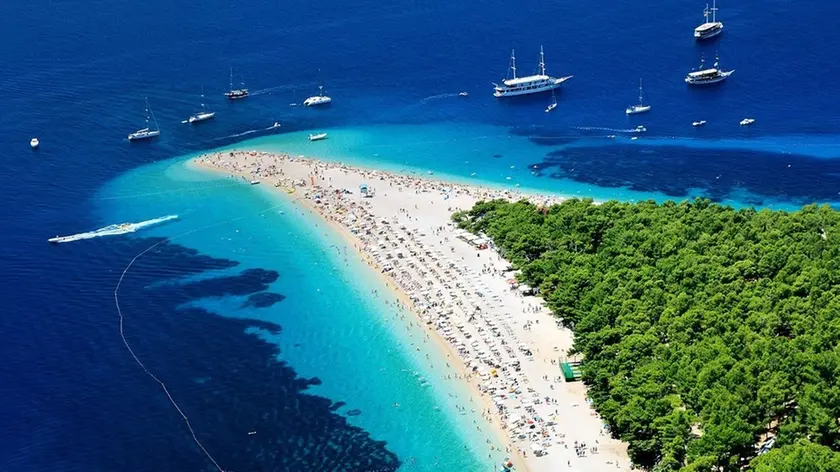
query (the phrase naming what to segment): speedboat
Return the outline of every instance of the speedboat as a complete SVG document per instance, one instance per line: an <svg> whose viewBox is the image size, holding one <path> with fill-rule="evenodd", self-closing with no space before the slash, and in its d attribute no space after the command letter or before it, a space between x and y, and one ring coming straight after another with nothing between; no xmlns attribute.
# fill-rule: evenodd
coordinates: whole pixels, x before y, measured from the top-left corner
<svg viewBox="0 0 840 472"><path fill-rule="evenodd" d="M458 94L461 97L468 97L468 92L464 91L463 91Z"/></svg>
<svg viewBox="0 0 840 472"><path fill-rule="evenodd" d="M700 120L698 121L694 121L692 124L692 126L696 127L700 127L706 124L706 121L704 120Z"/></svg>
<svg viewBox="0 0 840 472"><path fill-rule="evenodd" d="M274 124L268 128L266 129L275 129L280 127L282 126L278 123L280 122L274 122Z"/></svg>
<svg viewBox="0 0 840 472"><path fill-rule="evenodd" d="M30 145L32 149L36 149L38 148L40 143L39 142L38 138L34 137L33 137L30 142Z"/></svg>
<svg viewBox="0 0 840 472"><path fill-rule="evenodd" d="M571 76L557 78L547 75L545 65L543 48L541 46L539 69L538 74L524 77L516 77L516 70L515 55L512 51L510 62L510 70L512 74L512 78L503 80L501 84L494 84L494 91L493 95L498 98L512 96L527 95L550 91L560 87L562 83L572 78Z"/></svg>
<svg viewBox="0 0 840 472"><path fill-rule="evenodd" d="M638 133L642 133L647 131L645 127L642 125L640 125L636 127L633 132Z"/></svg>
<svg viewBox="0 0 840 472"><path fill-rule="evenodd" d="M309 141L314 141L323 140L327 138L327 133L320 133L318 134L311 134L307 137Z"/></svg>
<svg viewBox="0 0 840 472"><path fill-rule="evenodd" d="M557 106L556 96L555 95L553 89L552 91L552 103L548 105L549 106L545 109L545 113L549 113L554 110Z"/></svg>
<svg viewBox="0 0 840 472"><path fill-rule="evenodd" d="M256 185L260 184L260 181L258 180L252 180L248 183L250 183L250 185Z"/></svg>
<svg viewBox="0 0 840 472"><path fill-rule="evenodd" d="M194 123L211 119L215 117L215 112L202 111L191 115L188 119L188 123Z"/></svg>
<svg viewBox="0 0 840 472"><path fill-rule="evenodd" d="M755 119L749 118L744 118L744 119L740 121L740 125L743 126L747 126L753 124L755 121Z"/></svg>
<svg viewBox="0 0 840 472"><path fill-rule="evenodd" d="M315 96L310 97L304 100L303 105L308 107L326 105L331 103L331 98L323 94L323 86L319 86L319 94Z"/></svg>
<svg viewBox="0 0 840 472"><path fill-rule="evenodd" d="M712 38L719 35L723 30L723 23L716 20L716 2L713 2L713 7L710 9L707 4L704 10L704 23L694 29L694 36L696 40L702 40ZM711 15L711 21L709 21L709 16Z"/></svg>

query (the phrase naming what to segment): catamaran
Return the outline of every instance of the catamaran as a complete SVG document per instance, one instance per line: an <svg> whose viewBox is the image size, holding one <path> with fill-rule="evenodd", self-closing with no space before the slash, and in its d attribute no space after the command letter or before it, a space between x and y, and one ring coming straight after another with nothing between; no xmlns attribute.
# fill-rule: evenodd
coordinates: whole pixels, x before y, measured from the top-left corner
<svg viewBox="0 0 840 472"><path fill-rule="evenodd" d="M713 2L713 6L710 10L707 3L704 12L704 23L694 29L694 35L695 39L700 40L708 39L719 35L723 30L723 23L716 20L716 11L718 11L715 0ZM712 19L713 20L709 21L709 16L711 15Z"/></svg>
<svg viewBox="0 0 840 472"><path fill-rule="evenodd" d="M550 91L560 87L561 84L573 77L572 75L558 78L552 77L546 74L543 46L540 47L540 58L538 74L524 77L516 77L516 70L515 51L512 51L510 62L510 73L513 77L503 80L501 84L494 84L494 96L498 98L512 96L526 95Z"/></svg>
<svg viewBox="0 0 840 472"><path fill-rule="evenodd" d="M148 101L148 98L145 99L146 113L146 117L145 121L146 127L128 135L128 141L142 140L156 137L160 135L160 131L157 123ZM154 130L150 128L150 117L155 126Z"/></svg>
<svg viewBox="0 0 840 472"><path fill-rule="evenodd" d="M202 89L201 98L201 111L198 112L190 116L187 121L190 123L194 123L203 121L211 119L215 117L215 111L207 111L204 101L204 94Z"/></svg>
<svg viewBox="0 0 840 472"><path fill-rule="evenodd" d="M231 67L230 72L230 85L229 91L224 94L229 100L236 100L246 98L249 94L248 89L244 87L244 82L241 83L241 87L238 89L233 89L233 73Z"/></svg>
<svg viewBox="0 0 840 472"><path fill-rule="evenodd" d="M727 79L735 70L725 71L721 70L720 67L719 58L716 57L716 60L712 68L704 68L704 61L701 59L699 70L691 72L685 77L685 82L690 85L700 85L713 84Z"/></svg>
<svg viewBox="0 0 840 472"><path fill-rule="evenodd" d="M642 79L640 79L639 92L639 104L635 105L628 106L626 109L626 114L629 115L644 113L650 111L651 107L650 105L644 105L643 100L643 92Z"/></svg>
<svg viewBox="0 0 840 472"><path fill-rule="evenodd" d="M327 105L331 103L331 97L324 95L323 86L319 86L319 94L308 98L304 100L303 105L308 107L315 106Z"/></svg>

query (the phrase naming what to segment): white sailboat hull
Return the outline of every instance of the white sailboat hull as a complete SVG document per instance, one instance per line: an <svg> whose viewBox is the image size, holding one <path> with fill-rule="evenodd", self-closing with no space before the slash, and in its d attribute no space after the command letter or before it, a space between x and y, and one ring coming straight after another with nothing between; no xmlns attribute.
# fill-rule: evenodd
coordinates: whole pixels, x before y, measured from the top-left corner
<svg viewBox="0 0 840 472"><path fill-rule="evenodd" d="M626 115L632 115L644 113L650 111L651 107L650 105L634 105L626 108Z"/></svg>
<svg viewBox="0 0 840 472"><path fill-rule="evenodd" d="M189 117L188 122L193 123L204 121L215 118L215 112L201 112L196 114Z"/></svg>
<svg viewBox="0 0 840 472"><path fill-rule="evenodd" d="M139 130L135 132L128 135L128 140L131 141L141 140L148 139L156 137L160 135L160 130L153 130L145 129L143 130Z"/></svg>

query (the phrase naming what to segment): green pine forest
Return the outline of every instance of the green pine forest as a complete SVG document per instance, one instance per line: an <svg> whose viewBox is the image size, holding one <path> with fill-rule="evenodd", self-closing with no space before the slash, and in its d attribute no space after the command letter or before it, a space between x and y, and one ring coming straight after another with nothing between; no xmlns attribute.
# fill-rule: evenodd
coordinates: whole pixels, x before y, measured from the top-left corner
<svg viewBox="0 0 840 472"><path fill-rule="evenodd" d="M840 213L827 206L810 205L794 212L732 208L701 199L683 202L594 203L590 200L573 199L550 207L539 207L527 202L485 201L452 216L459 226L472 232L486 234L519 272L518 279L537 288L558 321L575 332L573 354L585 359L582 368L590 399L615 436L629 444L630 457L637 465L652 471L706 471L803 472L840 471L840 243ZM769 437L777 438L769 453L757 456L758 446Z"/></svg>

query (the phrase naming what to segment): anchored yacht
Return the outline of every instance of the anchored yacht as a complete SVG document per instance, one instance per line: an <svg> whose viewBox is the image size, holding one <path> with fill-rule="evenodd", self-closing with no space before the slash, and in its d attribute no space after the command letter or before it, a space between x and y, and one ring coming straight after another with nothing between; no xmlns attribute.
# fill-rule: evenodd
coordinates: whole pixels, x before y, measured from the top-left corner
<svg viewBox="0 0 840 472"><path fill-rule="evenodd" d="M724 71L720 69L719 58L716 58L713 68L704 68L704 63L701 59L700 67L696 70L689 73L685 78L685 82L690 85L702 85L718 83L728 78L735 70Z"/></svg>
<svg viewBox="0 0 840 472"><path fill-rule="evenodd" d="M503 80L501 84L494 84L494 96L498 98L512 96L526 95L550 91L560 87L561 84L574 76L568 76L557 78L547 75L546 72L543 48L541 45L540 52L540 58L538 74L524 77L517 77L516 70L515 51L512 51L510 62L510 71L512 78Z"/></svg>
<svg viewBox="0 0 840 472"><path fill-rule="evenodd" d="M694 29L694 39L701 40L712 38L723 32L723 23L716 20L716 10L717 12L716 2L713 2L713 7L710 9L707 4L704 10L704 23ZM711 14L711 21L708 20Z"/></svg>
<svg viewBox="0 0 840 472"><path fill-rule="evenodd" d="M202 89L201 98L201 111L198 112L190 116L187 121L192 124L193 123L199 122L211 119L215 117L216 112L206 110L206 106L204 102L204 94Z"/></svg>
<svg viewBox="0 0 840 472"><path fill-rule="evenodd" d="M626 114L629 115L644 113L650 111L651 107L650 105L645 105L643 102L643 94L642 79L640 79L639 92L639 104L628 106L626 109Z"/></svg>
<svg viewBox="0 0 840 472"><path fill-rule="evenodd" d="M241 84L239 89L233 89L233 73L231 67L230 72L230 81L229 90L223 94L230 100L235 100L247 98L249 94L249 90L244 87L244 82Z"/></svg>

